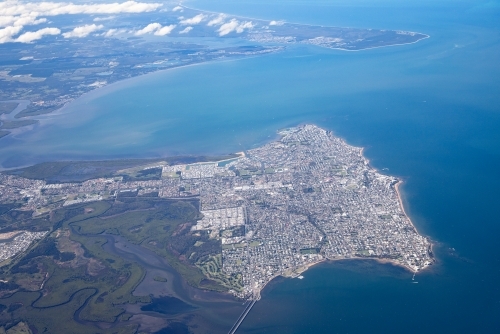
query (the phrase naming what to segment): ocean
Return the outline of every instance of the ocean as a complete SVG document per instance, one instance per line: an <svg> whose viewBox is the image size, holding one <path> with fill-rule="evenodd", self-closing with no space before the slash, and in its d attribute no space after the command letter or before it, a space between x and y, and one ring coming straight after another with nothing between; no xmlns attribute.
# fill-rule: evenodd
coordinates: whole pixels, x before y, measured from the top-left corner
<svg viewBox="0 0 500 334"><path fill-rule="evenodd" d="M262 18L309 24L418 31L432 36L415 44L354 52L323 49L311 46L291 45L285 52L236 61L216 62L160 72L118 83L86 95L54 115L44 116L35 129L0 139L0 164L5 168L58 159L95 159L133 157L157 157L176 154L214 154L235 152L254 147L275 138L277 129L304 123L314 123L331 130L350 144L365 147L365 154L375 168L404 180L402 191L405 208L420 233L433 239L437 264L414 277L403 269L367 261L348 261L318 265L304 273L304 279L279 279L269 284L237 333L500 333L500 254L498 247L500 224L498 209L500 202L500 28L500 1L396 1L319 1L244 1L198 0L184 3L197 8Z"/></svg>

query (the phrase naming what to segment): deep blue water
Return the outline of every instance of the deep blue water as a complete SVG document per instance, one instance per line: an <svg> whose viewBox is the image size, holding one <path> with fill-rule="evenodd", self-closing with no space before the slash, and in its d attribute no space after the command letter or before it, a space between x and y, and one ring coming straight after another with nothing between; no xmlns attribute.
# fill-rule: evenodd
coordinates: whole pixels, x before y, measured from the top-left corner
<svg viewBox="0 0 500 334"><path fill-rule="evenodd" d="M304 122L313 122L330 129L353 145L366 147L365 153L375 167L404 179L403 193L406 208L419 231L435 240L438 263L430 270L416 276L417 284L412 284L411 275L398 268L367 262L356 262L321 265L306 272L303 280L284 279L270 284L241 327L241 333L500 333L500 254L498 246L500 231L500 7L499 1L289 1L242 1L200 0L190 2L194 7L249 16L316 24L412 30L430 34L430 38L416 44L357 52L346 52L299 46L279 54L237 61L213 63L158 73L114 85L84 97L66 108L61 115L48 117L33 131L2 139L0 143L0 162L6 167L53 159L159 156L169 154L225 153L251 148L273 138L276 129Z"/></svg>

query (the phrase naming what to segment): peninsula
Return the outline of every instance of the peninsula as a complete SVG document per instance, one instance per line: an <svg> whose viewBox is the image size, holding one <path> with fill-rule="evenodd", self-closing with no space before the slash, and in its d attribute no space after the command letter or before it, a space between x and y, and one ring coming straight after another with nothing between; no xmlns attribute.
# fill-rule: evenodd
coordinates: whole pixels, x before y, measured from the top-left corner
<svg viewBox="0 0 500 334"><path fill-rule="evenodd" d="M350 146L330 132L315 125L304 125L279 131L280 139L236 155L204 162L184 163L159 161L118 170L108 177L93 178L82 182L48 183L44 180L23 178L23 170L12 173L17 175L0 174L0 202L7 212L15 209L25 221L17 226L37 226L30 231L15 230L15 219L0 232L12 232L0 251L0 260L7 260L29 248L29 242L19 243L13 235L33 235L30 240L46 237L46 233L37 233L43 224L33 222L44 217L46 222L55 221L53 216L68 217L66 212L90 216L80 223L71 217L47 228L51 235L65 235L57 231L67 219L69 228L80 235L78 240L105 232L120 235L131 241L166 256L191 285L213 290L227 291L240 298L257 300L264 286L276 276L297 276L312 265L326 260L369 259L386 262L417 272L434 263L430 241L418 233L403 209L397 188L400 181L392 176L384 175L372 168L362 154L362 148ZM168 230L163 222L163 229L150 230L162 212L154 211L163 201L195 205L198 213L186 215ZM93 208L92 203L106 203L106 209ZM7 242L17 242L15 255ZM184 212L187 207L179 204L175 211ZM147 210L143 215L143 220L137 210ZM136 218L126 218L127 210Z"/></svg>
<svg viewBox="0 0 500 334"><path fill-rule="evenodd" d="M54 112L88 92L126 79L157 71L198 64L211 61L232 60L280 52L294 45L311 45L324 48L348 51L355 51L414 43L429 37L425 34L411 31L350 28L299 24L277 20L265 20L205 11L182 6L170 8L164 3L153 4L150 11L138 13L120 13L112 17L85 9L85 15L76 21L74 14L58 14L47 20L43 11L25 14L40 16L38 26L56 33L27 41L17 38L0 40L0 138L22 127L27 129L37 123L41 115ZM14 111L13 102L28 101L27 105ZM24 11L23 2L17 3L19 12ZM61 34L62 29L75 29ZM74 5L73 11L81 7Z"/></svg>

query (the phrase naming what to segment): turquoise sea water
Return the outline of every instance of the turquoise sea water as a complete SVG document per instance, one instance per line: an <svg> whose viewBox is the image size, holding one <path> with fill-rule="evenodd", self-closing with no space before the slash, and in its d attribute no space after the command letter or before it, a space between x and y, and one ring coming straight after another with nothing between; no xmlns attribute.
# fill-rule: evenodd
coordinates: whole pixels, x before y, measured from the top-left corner
<svg viewBox="0 0 500 334"><path fill-rule="evenodd" d="M330 129L353 145L363 146L373 166L405 179L403 191L406 208L419 231L435 240L438 263L430 270L416 276L417 284L412 284L411 275L398 268L363 261L320 265L306 272L303 280L282 279L270 284L241 327L241 333L500 333L500 258L498 247L500 232L499 203L500 176L500 3L493 1L272 1L200 1L186 3L198 8L263 18L315 24L412 30L430 34L430 38L415 44L356 52L343 52L303 46L292 46L283 53L237 61L213 63L162 72L120 83L85 96L55 115L44 117L35 130L0 139L0 161L4 168L46 160L159 156L173 154L227 153L247 149L274 138L276 129L304 122L312 122Z"/></svg>

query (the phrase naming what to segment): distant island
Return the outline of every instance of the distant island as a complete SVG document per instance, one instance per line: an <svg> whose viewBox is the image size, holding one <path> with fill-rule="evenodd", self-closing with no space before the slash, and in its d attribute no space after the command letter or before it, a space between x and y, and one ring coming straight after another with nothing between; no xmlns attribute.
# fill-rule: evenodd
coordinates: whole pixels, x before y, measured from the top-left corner
<svg viewBox="0 0 500 334"><path fill-rule="evenodd" d="M74 29L88 29L89 33L55 35L23 44L15 40L0 42L0 93L0 138L6 136L17 128L31 126L37 122L37 116L53 112L88 92L122 80L157 71L218 60L228 60L279 52L292 45L302 44L347 51L356 51L398 45L415 43L430 36L421 33L408 31L330 27L297 24L274 20L267 21L221 13L214 13L181 6L165 11L158 16L159 8L166 9L162 4L156 4L151 11L139 13L119 13L120 20L110 19L105 16L89 17L90 22L101 22L81 26ZM52 16L53 24L70 27L76 24L71 14ZM19 102L26 103L22 108L16 108Z"/></svg>

